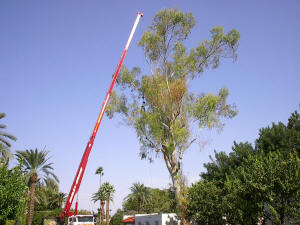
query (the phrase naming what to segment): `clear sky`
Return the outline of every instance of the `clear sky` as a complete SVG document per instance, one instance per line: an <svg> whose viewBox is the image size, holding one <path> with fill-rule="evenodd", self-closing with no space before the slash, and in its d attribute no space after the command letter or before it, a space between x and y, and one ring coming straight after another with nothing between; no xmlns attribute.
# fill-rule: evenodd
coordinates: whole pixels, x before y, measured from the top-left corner
<svg viewBox="0 0 300 225"><path fill-rule="evenodd" d="M124 63L127 67L140 66L145 74L149 71L141 50L136 44L158 10L176 7L185 12L192 11L197 22L186 45L192 47L209 36L209 30L216 25L223 26L226 31L234 27L240 32L241 36L237 63L230 60L224 60L218 69L204 73L200 78L194 81L191 88L197 92L215 92L223 86L229 87L230 93L229 102L237 105L240 113L234 119L226 121L226 125L222 133L204 131L200 136L200 143L194 145L186 153L183 164L184 172L190 182L196 181L203 170L203 163L209 161L208 157L214 150L230 152L233 141L253 141L257 138L259 129L279 121L286 122L290 114L297 109L300 102L300 78L298 68L300 61L300 1L257 1L221 0L168 1L164 0L114 1L76 1L15 1L1 0L0 5L0 110L8 115L2 122L8 126L8 131L16 136L19 140L11 146L13 151L35 148L41 149L45 147L51 151L50 155L60 182L61 191L68 193L83 152L96 120L114 71L119 60L138 10L145 14L138 27ZM79 207L96 211L97 206L90 202L91 195L98 190L99 179L94 172L99 165L104 167L103 181L108 181L117 188L112 206L113 211L121 207L123 198L129 193L129 187L135 182L141 182L150 187L168 188L171 181L161 158L152 163L141 161L138 154L139 146L134 130L122 125L117 117L112 120L104 117L88 163L79 194Z"/></svg>

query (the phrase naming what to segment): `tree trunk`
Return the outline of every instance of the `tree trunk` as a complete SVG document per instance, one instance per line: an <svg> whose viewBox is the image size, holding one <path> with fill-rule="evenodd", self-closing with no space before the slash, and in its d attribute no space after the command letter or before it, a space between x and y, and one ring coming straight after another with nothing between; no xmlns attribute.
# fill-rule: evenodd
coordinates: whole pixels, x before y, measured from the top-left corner
<svg viewBox="0 0 300 225"><path fill-rule="evenodd" d="M103 221L101 219L101 215L104 215L102 213L102 209L103 205L102 207L102 201L100 201L99 216L99 225L102 225L103 223ZM101 174L100 172L99 186L100 189L101 186Z"/></svg>
<svg viewBox="0 0 300 225"><path fill-rule="evenodd" d="M142 198L138 197L138 213L140 213L141 209L141 199Z"/></svg>
<svg viewBox="0 0 300 225"><path fill-rule="evenodd" d="M31 174L30 181L30 205L28 219L28 225L31 225L32 223L33 216L34 210L35 191L36 184L37 180L37 176L38 175L34 174L32 176Z"/></svg>
<svg viewBox="0 0 300 225"><path fill-rule="evenodd" d="M100 202L99 213L98 217L98 221L99 225L101 225L101 200Z"/></svg>
<svg viewBox="0 0 300 225"><path fill-rule="evenodd" d="M106 200L106 225L109 225L109 200Z"/></svg>
<svg viewBox="0 0 300 225"><path fill-rule="evenodd" d="M173 186L175 191L175 197L176 197L179 209L179 215L181 219L182 224L185 225L190 225L190 222L188 218L187 217L187 211L186 198L182 185L179 171L176 172L171 174Z"/></svg>
<svg viewBox="0 0 300 225"><path fill-rule="evenodd" d="M99 224L104 225L104 209L105 201L101 200L101 223Z"/></svg>
<svg viewBox="0 0 300 225"><path fill-rule="evenodd" d="M183 225L190 225L190 223L188 219L187 218L186 212L187 208L186 203L186 195L185 197L182 188L182 183L181 185L179 174L175 175L177 176L172 177L173 184L175 191L175 196L176 196L179 208L180 215L182 222Z"/></svg>

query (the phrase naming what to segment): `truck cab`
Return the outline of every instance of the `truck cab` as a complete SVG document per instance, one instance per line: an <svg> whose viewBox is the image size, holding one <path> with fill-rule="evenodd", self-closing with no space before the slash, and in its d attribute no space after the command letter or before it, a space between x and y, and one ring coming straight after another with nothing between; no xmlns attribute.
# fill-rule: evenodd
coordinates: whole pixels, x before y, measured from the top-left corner
<svg viewBox="0 0 300 225"><path fill-rule="evenodd" d="M77 215L75 216L70 216L68 219L68 225L95 225L95 219L93 215Z"/></svg>

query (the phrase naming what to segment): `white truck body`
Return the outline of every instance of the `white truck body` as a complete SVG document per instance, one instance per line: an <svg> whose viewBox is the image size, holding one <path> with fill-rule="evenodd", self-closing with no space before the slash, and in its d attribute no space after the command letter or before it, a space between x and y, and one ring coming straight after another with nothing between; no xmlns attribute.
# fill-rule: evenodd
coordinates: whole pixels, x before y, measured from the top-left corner
<svg viewBox="0 0 300 225"><path fill-rule="evenodd" d="M93 215L77 215L75 216L70 216L68 219L68 225L95 225L95 219Z"/></svg>

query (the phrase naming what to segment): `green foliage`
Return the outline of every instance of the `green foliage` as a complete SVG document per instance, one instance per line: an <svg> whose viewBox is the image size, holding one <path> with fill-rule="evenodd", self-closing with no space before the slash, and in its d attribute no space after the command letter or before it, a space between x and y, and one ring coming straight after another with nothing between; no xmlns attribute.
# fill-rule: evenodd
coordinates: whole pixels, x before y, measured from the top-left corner
<svg viewBox="0 0 300 225"><path fill-rule="evenodd" d="M228 156L225 152L215 153L215 159L211 158L212 162L205 164L206 172L201 174L202 180L192 186L189 190L189 201L188 210L190 218L201 223L218 224L230 223L231 224L256 224L260 218L266 223L277 224L285 224L289 223L296 224L300 217L300 166L299 151L300 131L298 128L299 120L299 116L298 112L294 112L291 116L287 126L282 123L272 124L272 127L268 127L261 129L259 138L256 140L254 149L249 143L234 143L233 151ZM226 217L226 221L219 220Z"/></svg>
<svg viewBox="0 0 300 225"><path fill-rule="evenodd" d="M142 159L147 157L151 162L155 156L161 154L163 157L171 177L177 200L179 204L180 211L184 211L184 185L180 182L182 173L182 161L184 152L196 139L191 130L192 124L198 124L199 128L221 128L224 124L221 119L234 117L237 113L236 106L227 103L229 92L226 88L222 88L218 94L208 94L200 93L197 97L189 88L188 83L197 77L207 69L215 69L219 66L221 59L226 58L236 59L236 53L238 46L239 34L235 29L225 33L222 27L216 27L210 30L211 38L200 43L196 47L188 49L183 42L188 39L192 29L196 23L192 13L184 13L176 9L165 9L156 13L151 25L143 35L138 44L143 50L150 69L148 74L141 76L141 69L134 67L131 71L123 66L117 80L119 90L113 92L106 112L109 118L113 117L115 112L122 114L128 125L134 128L141 144L140 153Z"/></svg>
<svg viewBox="0 0 300 225"><path fill-rule="evenodd" d="M101 189L102 187L104 194L105 192L105 200L107 200L112 201L113 199L113 194L115 193L115 189L113 185L112 186L109 182L105 182L100 188Z"/></svg>
<svg viewBox="0 0 300 225"><path fill-rule="evenodd" d="M16 141L17 139L16 137L11 134L8 133L2 130L5 129L7 126L4 124L0 124L0 144L2 144L7 147L11 147L11 145L9 141L8 142L8 138L10 140ZM5 113L0 113L0 119L3 119L6 115Z"/></svg>
<svg viewBox="0 0 300 225"><path fill-rule="evenodd" d="M177 208L174 191L170 189L161 190L159 189L154 189L147 187L147 194L142 194L143 198L145 198L142 205L141 206L140 213L166 213L177 212ZM138 201L137 197L138 196L133 193L126 197L123 203L123 207L124 211L129 212L138 212Z"/></svg>
<svg viewBox="0 0 300 225"><path fill-rule="evenodd" d="M19 163L22 168L25 175L28 179L30 188L30 203L28 217L28 224L31 225L31 223L33 218L34 210L34 203L36 199L35 196L36 183L42 179L46 182L46 180L50 177L54 178L55 182L59 182L57 176L53 173L53 169L52 164L54 163L50 163L48 162L49 158L48 155L49 151L44 150L40 151L37 149L33 150L31 149L29 150L21 151L17 151L16 156Z"/></svg>
<svg viewBox="0 0 300 225"><path fill-rule="evenodd" d="M224 224L224 220L222 218L224 214L223 206L222 189L217 186L213 181L201 181L192 186L189 190L188 199L189 204L188 209L188 216L197 224L213 224L217 225L220 224Z"/></svg>
<svg viewBox="0 0 300 225"><path fill-rule="evenodd" d="M9 148L1 143L0 144L0 166L4 165L8 165L10 160L14 157L13 156Z"/></svg>
<svg viewBox="0 0 300 225"><path fill-rule="evenodd" d="M290 129L297 130L295 131L300 131L300 115L296 110L295 113L294 111L288 120L288 125L286 126Z"/></svg>
<svg viewBox="0 0 300 225"><path fill-rule="evenodd" d="M104 174L103 171L103 167L99 166L96 171L95 174L97 174L101 176L105 175Z"/></svg>
<svg viewBox="0 0 300 225"><path fill-rule="evenodd" d="M59 193L59 189L58 185L56 181L48 177L44 182L39 181L36 186L35 193L35 209L38 211L43 211L57 208L58 207L56 199L58 197ZM62 194L66 195L63 193L62 193Z"/></svg>
<svg viewBox="0 0 300 225"><path fill-rule="evenodd" d="M11 220L15 219L23 213L25 201L25 194L27 190L26 184L23 175L22 177L22 172L20 166L18 166L12 169L8 169L8 167L4 165L5 166L0 166L0 224L4 224L6 220L11 219Z"/></svg>
<svg viewBox="0 0 300 225"><path fill-rule="evenodd" d="M61 209L57 209L53 210L38 211L37 210L34 214L32 222L32 225L41 225L43 221L44 218L49 217L59 217L61 212Z"/></svg>
<svg viewBox="0 0 300 225"><path fill-rule="evenodd" d="M245 143L238 143L234 142L234 144L232 148L233 151L228 154L230 155L228 155L224 152L219 152L219 153L215 151L215 159L213 159L210 155L211 162L203 164L206 169L206 172L202 173L201 176L204 180L209 181L214 181L218 186L223 187L227 174L230 174L239 167L248 156L250 154L254 151L254 150L251 144L247 142Z"/></svg>
<svg viewBox="0 0 300 225"><path fill-rule="evenodd" d="M293 152L298 151L299 153L300 147L300 130L295 129L292 127L291 129L287 126L280 122L278 124L272 123L272 127L268 127L261 129L260 130L259 137L256 141L256 149L258 150L262 150L265 152L280 151L284 151L284 152L288 151Z"/></svg>
<svg viewBox="0 0 300 225"><path fill-rule="evenodd" d="M110 224L111 225L123 225L122 220L123 220L123 216L127 213L125 212L120 209L118 209L115 214L111 217Z"/></svg>
<svg viewBox="0 0 300 225"><path fill-rule="evenodd" d="M234 173L230 175L225 183L225 187L229 193L227 197L230 201L230 205L241 212L239 218L231 211L229 218L233 221L242 221L243 218L251 218L254 223L258 218L263 216L266 220L271 221L273 224L286 224L288 220L292 220L300 216L300 161L295 153L284 153L275 151L268 153L260 152L256 154L249 155L248 159L244 162L243 166L238 168ZM276 218L279 218L279 223Z"/></svg>
<svg viewBox="0 0 300 225"><path fill-rule="evenodd" d="M146 203L150 201L150 189L142 184L138 182L137 183L133 183L132 187L130 187L130 189L131 193L125 198L130 199L130 202L135 201L137 204L137 208L135 208L135 211L136 209L139 214L142 208Z"/></svg>
<svg viewBox="0 0 300 225"><path fill-rule="evenodd" d="M93 202L101 201L105 201L107 197L106 189L105 191L102 185L97 192L92 195L92 198L91 198Z"/></svg>
<svg viewBox="0 0 300 225"><path fill-rule="evenodd" d="M48 156L49 152L49 151L44 150L40 151L37 149L34 150L32 149L28 150L22 151L17 151L16 156L25 173L29 175L30 176L37 174L37 176L41 179L42 177L45 181L48 177L52 177L56 182L60 182L59 181L57 177L52 171L54 170L52 166L54 164L48 162L49 158Z"/></svg>
<svg viewBox="0 0 300 225"><path fill-rule="evenodd" d="M175 198L175 192L170 189L161 190L156 188L155 189L151 189L150 194L151 194L150 201L149 201L145 204L144 209L146 213L177 213L177 204Z"/></svg>
<svg viewBox="0 0 300 225"><path fill-rule="evenodd" d="M154 18L152 24L142 38L139 44L143 49L150 66L150 74L141 76L141 70L136 67L131 70L123 67L117 80L117 84L121 89L117 92L113 92L107 110L107 114L111 119L115 113L120 113L126 118L127 124L135 128L141 143L141 156L151 158L151 151L160 152L170 157L173 152L184 151L193 141L190 130L190 121L198 122L201 128L210 128L222 126L220 118L231 118L235 116L237 111L234 105L227 104L228 90L223 87L217 95L209 94L202 94L197 97L187 89L187 81L193 79L195 75L203 72L206 67L217 67L221 58L231 56L235 59L239 36L237 30L231 30L226 35L221 27L211 29L211 40L202 42L196 49L191 49L188 54L182 42L188 38L195 21L192 13L184 13L176 9L165 9L157 13Z"/></svg>

